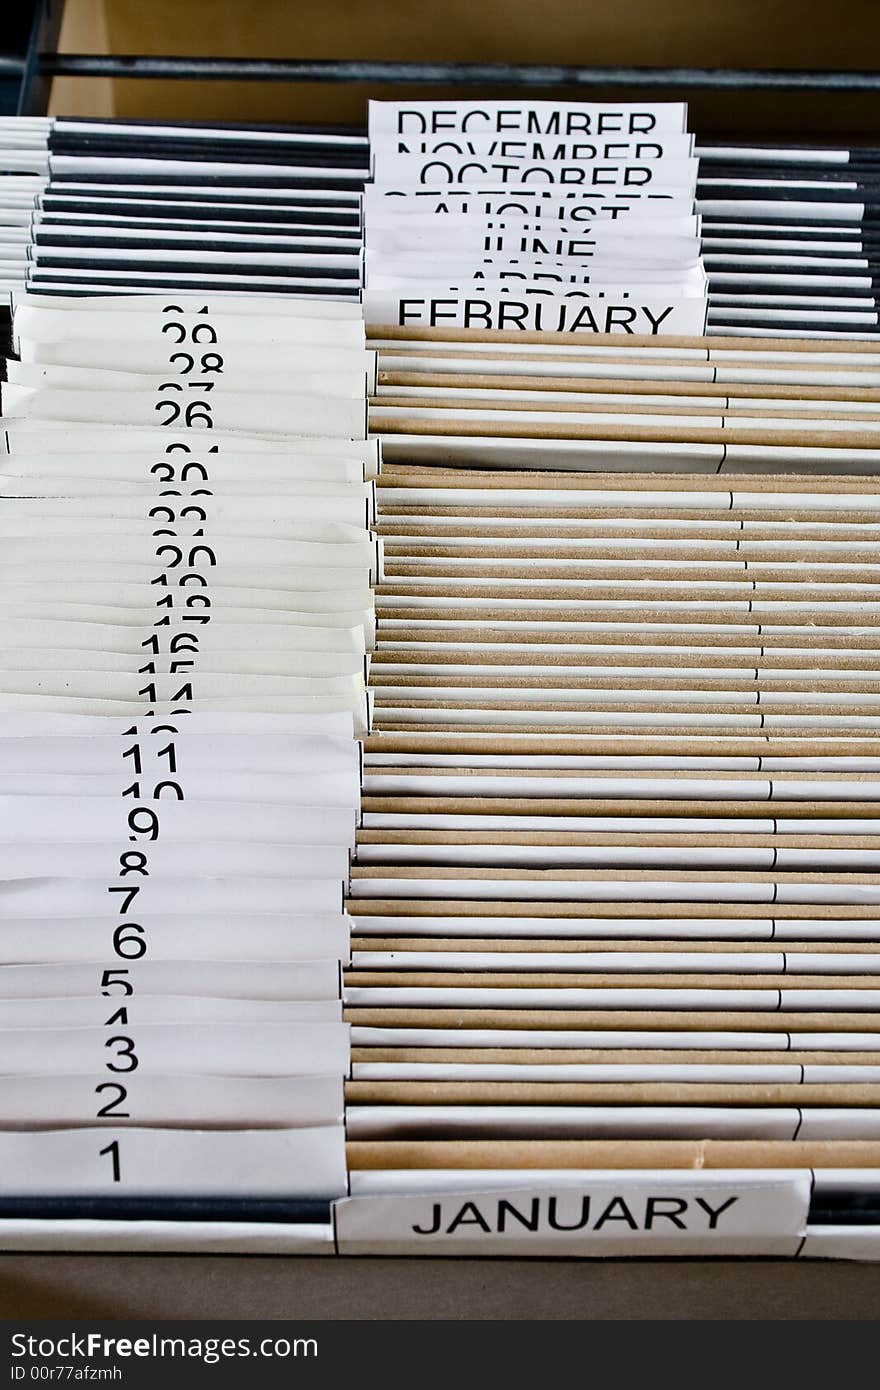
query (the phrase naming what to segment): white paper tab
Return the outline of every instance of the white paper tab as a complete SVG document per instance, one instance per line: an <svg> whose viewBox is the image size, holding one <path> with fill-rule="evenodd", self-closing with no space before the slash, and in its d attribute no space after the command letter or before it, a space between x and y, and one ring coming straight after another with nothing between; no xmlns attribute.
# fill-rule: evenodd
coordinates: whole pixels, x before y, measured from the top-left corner
<svg viewBox="0 0 880 1390"><path fill-rule="evenodd" d="M348 1068L348 1027L343 1023L204 1023L112 1024L100 1027L48 1028L0 1028L0 1075L49 1075L105 1072L108 1079L123 1078L136 1070L139 1074L196 1074L244 1076L346 1075ZM112 1001L124 1010L124 1001Z"/></svg>
<svg viewBox="0 0 880 1390"><path fill-rule="evenodd" d="M368 111L369 143L391 136L453 135L486 136L516 132L565 138L596 135L629 137L661 132L680 133L686 129L687 108L685 103L656 102L638 103L555 102L550 100L396 101L370 100Z"/></svg>
<svg viewBox="0 0 880 1390"><path fill-rule="evenodd" d="M511 1174L509 1182L488 1191L477 1188L352 1197L335 1203L334 1212L340 1254L414 1255L488 1255L614 1257L637 1255L795 1255L805 1231L810 1193L810 1173L719 1172L586 1173L558 1186L530 1184L526 1173ZM407 1175L415 1187L419 1176Z"/></svg>
<svg viewBox="0 0 880 1390"><path fill-rule="evenodd" d="M406 280L396 289L366 287L365 308L369 321L374 324L492 330L512 330L568 333L665 335L700 335L705 329L707 302L704 298L665 298L661 289L650 299L605 298L600 285L588 296L555 294L543 286L540 294L512 293L508 296L481 288L479 283L448 289Z"/></svg>
<svg viewBox="0 0 880 1390"><path fill-rule="evenodd" d="M34 1076L0 1077L0 1131L105 1125L112 1128L146 1126L228 1130L270 1129L298 1129L341 1125L343 1117L343 1085L342 1076L236 1077L143 1075L110 1079L98 1070L91 1076Z"/></svg>
<svg viewBox="0 0 880 1390"><path fill-rule="evenodd" d="M335 1198L347 1190L344 1130L342 1124L295 1129L232 1131L202 1130L89 1128L44 1132L0 1132L0 1191L6 1196L147 1196L279 1196L291 1198Z"/></svg>

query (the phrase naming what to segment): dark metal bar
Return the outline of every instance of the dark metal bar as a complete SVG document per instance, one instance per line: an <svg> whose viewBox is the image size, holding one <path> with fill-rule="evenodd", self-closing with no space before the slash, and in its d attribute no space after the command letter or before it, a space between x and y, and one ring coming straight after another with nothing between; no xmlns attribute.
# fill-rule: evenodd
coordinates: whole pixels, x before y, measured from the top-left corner
<svg viewBox="0 0 880 1390"><path fill-rule="evenodd" d="M680 89L769 89L791 91L880 92L880 72L812 71L745 69L578 67L523 64L390 62L369 60L313 60L64 54L42 52L39 71L46 76L305 82L383 83L466 86L675 88Z"/></svg>
<svg viewBox="0 0 880 1390"><path fill-rule="evenodd" d="M135 1220L294 1223L331 1225L330 1198L219 1196L113 1196L108 1194L96 1196L0 1196L0 1219L66 1220L73 1219L106 1220Z"/></svg>
<svg viewBox="0 0 880 1390"><path fill-rule="evenodd" d="M63 0L40 0L34 10L34 18L27 50L20 72L21 82L17 111L17 115L42 115L47 113L51 84L51 75L44 68L44 56L48 53L54 57L59 35L63 10Z"/></svg>

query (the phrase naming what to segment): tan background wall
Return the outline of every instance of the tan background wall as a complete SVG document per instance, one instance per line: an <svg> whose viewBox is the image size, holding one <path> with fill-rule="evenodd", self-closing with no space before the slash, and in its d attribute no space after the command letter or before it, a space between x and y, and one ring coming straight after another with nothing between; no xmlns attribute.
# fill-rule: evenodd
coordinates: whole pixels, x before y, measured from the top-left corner
<svg viewBox="0 0 880 1390"><path fill-rule="evenodd" d="M859 69L876 65L880 46L879 0L843 0L833 5L806 0L532 0L246 0L67 0L61 46L68 51L184 55L468 61L493 61L671 66ZM368 89L361 86L66 79L54 82L54 112L210 119L362 123L369 95L449 96L449 88ZM691 126L699 133L774 133L813 139L846 133L855 139L880 141L880 99L876 95L836 96L714 92L690 94ZM481 94L506 95L499 89Z"/></svg>

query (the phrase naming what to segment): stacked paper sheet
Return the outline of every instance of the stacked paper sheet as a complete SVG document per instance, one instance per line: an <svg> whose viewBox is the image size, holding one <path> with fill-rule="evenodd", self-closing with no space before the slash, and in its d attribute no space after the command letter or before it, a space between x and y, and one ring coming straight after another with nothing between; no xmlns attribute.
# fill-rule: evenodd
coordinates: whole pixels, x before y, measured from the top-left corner
<svg viewBox="0 0 880 1390"><path fill-rule="evenodd" d="M371 412L371 428L382 436L386 460L481 467L667 473L763 473L872 474L879 463L880 360L875 344L861 341L830 345L803 339L677 338L662 347L656 338L619 339L612 335L574 342L562 335L486 332L373 325L371 342L379 354L378 387ZM479 480L475 479L470 501L478 503Z"/></svg>
<svg viewBox="0 0 880 1390"><path fill-rule="evenodd" d="M556 339L376 328L380 384L370 421L385 434L378 517L386 570L377 590L378 640L370 672L376 723L366 742L363 815L352 879L353 957L344 992L354 1051L347 1115L352 1168L366 1170L364 1192L445 1182L465 1188L475 1168L511 1178L511 1170L701 1167L876 1167L880 1153L880 978L877 929L880 895L877 591L876 376L871 352L790 341L728 347L564 346ZM697 449L690 441L702 429L744 443ZM723 395L707 429L700 390Z"/></svg>
<svg viewBox="0 0 880 1390"><path fill-rule="evenodd" d="M698 144L697 208L702 218L702 251L710 288L709 332L763 336L795 331L807 337L877 336L880 323L877 226L880 207L878 150L858 147L850 149Z"/></svg>
<svg viewBox="0 0 880 1390"><path fill-rule="evenodd" d="M366 137L306 130L120 121L16 117L0 119L0 168L4 174L0 213L0 287L83 293L194 291L358 297L361 281L360 191L368 166Z"/></svg>

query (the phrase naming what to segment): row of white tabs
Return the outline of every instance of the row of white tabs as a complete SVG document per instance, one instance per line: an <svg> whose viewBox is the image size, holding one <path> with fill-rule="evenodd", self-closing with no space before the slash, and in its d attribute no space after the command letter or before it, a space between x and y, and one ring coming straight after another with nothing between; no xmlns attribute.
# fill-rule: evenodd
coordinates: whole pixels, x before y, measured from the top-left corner
<svg viewBox="0 0 880 1390"><path fill-rule="evenodd" d="M371 586L382 565L371 529L375 454L365 440L366 354L360 309L307 303L166 299L16 304L14 332L20 357L36 365L26 383L11 362L2 399L10 468L4 479L0 760L8 767L0 811L0 908L6 945L0 966L0 1151L5 1195L206 1192L332 1196L346 1190L342 1082L349 1069L348 1029L342 1022L341 970L350 953L344 898L360 803L360 736L370 722L365 679L375 631ZM275 339L314 367L301 394L287 389L291 369Z"/></svg>

